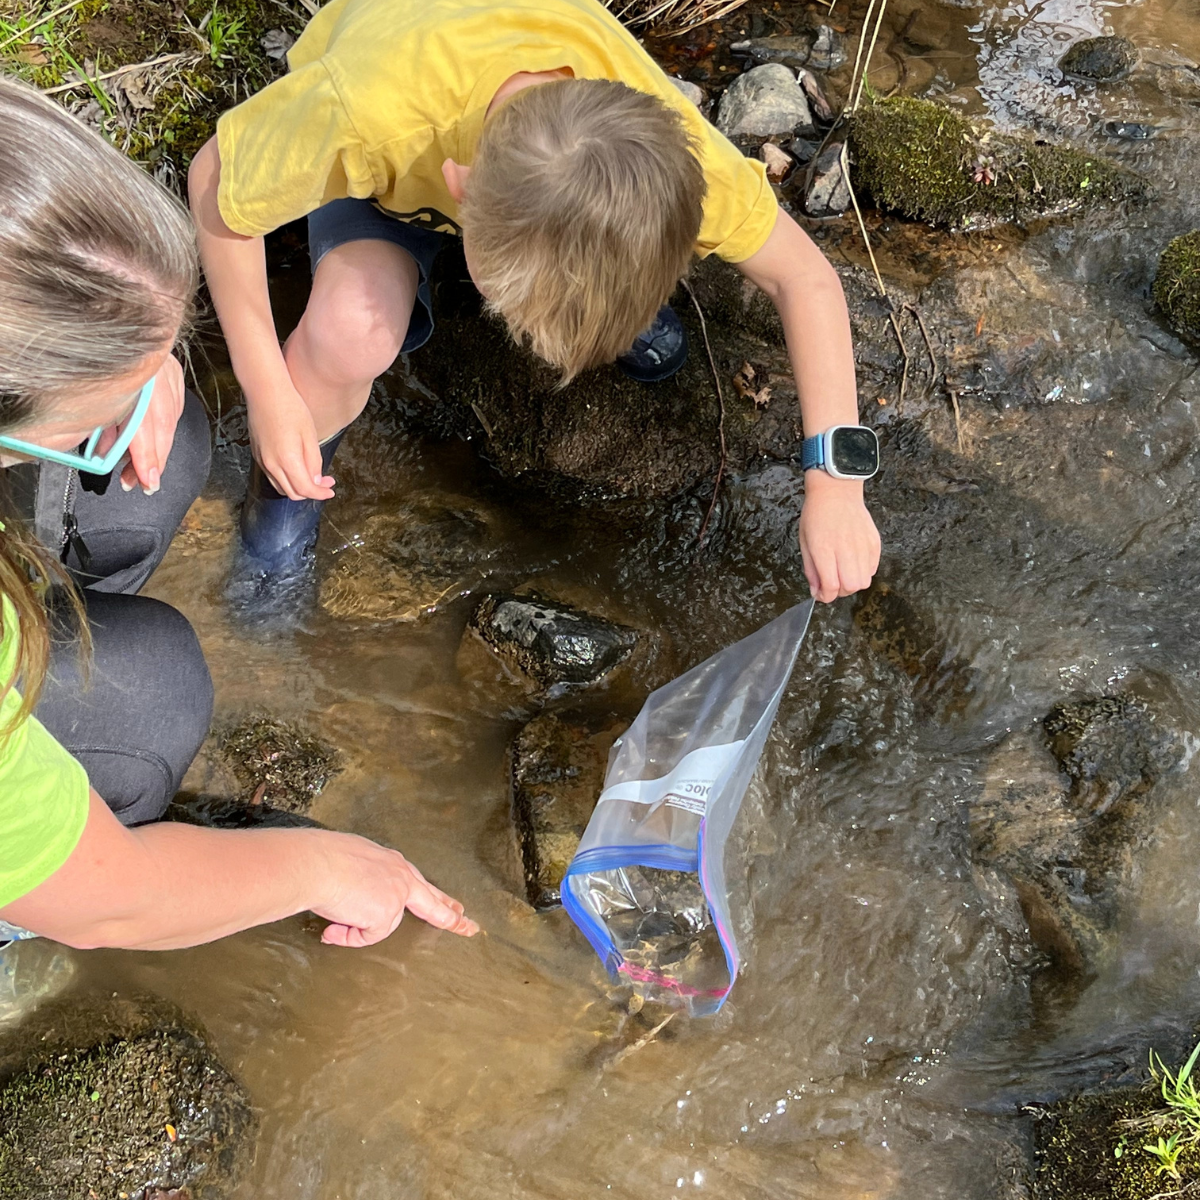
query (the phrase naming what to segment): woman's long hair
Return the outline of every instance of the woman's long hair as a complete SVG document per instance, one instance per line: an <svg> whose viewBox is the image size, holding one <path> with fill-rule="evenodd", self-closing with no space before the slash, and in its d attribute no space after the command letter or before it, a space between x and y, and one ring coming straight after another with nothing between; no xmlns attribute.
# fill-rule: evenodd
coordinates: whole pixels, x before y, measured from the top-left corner
<svg viewBox="0 0 1200 1200"><path fill-rule="evenodd" d="M174 343L190 323L199 274L193 230L185 208L140 168L33 88L0 75L0 434L18 433L52 411L57 402L129 374ZM9 730L32 711L45 675L51 645L45 595L53 584L67 582L62 566L11 518L0 533L0 595L12 605L0 607L0 627L14 615L20 632L18 663L12 677L0 680L0 699L20 680L23 701Z"/></svg>

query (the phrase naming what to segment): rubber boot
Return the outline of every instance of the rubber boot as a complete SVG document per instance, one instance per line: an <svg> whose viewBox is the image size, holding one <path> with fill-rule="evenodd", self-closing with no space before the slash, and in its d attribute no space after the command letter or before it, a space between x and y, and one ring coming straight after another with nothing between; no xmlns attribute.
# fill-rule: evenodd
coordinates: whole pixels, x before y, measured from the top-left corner
<svg viewBox="0 0 1200 1200"><path fill-rule="evenodd" d="M632 348L617 358L617 365L624 374L640 382L650 383L667 379L679 371L688 358L688 344L686 332L678 316L668 304L659 310L652 325L636 339Z"/></svg>
<svg viewBox="0 0 1200 1200"><path fill-rule="evenodd" d="M313 560L324 501L308 499L294 501L277 491L256 460L252 466L240 522L242 544L246 557L258 572L271 576L293 575ZM328 474L334 456L345 430L334 435L321 445L322 474Z"/></svg>

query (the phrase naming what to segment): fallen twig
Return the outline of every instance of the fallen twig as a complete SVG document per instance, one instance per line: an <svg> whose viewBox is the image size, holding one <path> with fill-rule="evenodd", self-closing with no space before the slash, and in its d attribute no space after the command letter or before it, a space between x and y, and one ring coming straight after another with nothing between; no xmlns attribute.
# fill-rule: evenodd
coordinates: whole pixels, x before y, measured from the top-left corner
<svg viewBox="0 0 1200 1200"><path fill-rule="evenodd" d="M61 5L45 15L31 22L23 29L19 30L0 42L0 51L5 49L14 42L26 37L40 26L80 4L84 0L68 0L68 2Z"/></svg>
<svg viewBox="0 0 1200 1200"><path fill-rule="evenodd" d="M961 454L965 451L960 407L957 392L953 389L948 389L952 405L955 424L958 449Z"/></svg>
<svg viewBox="0 0 1200 1200"><path fill-rule="evenodd" d="M880 0L876 16L875 24L866 56L862 63L862 74L856 77L857 89L850 103L850 113L855 112L861 100L865 86L871 58L875 48L888 0ZM866 32L866 26L870 19L870 9L864 23L863 28L860 34L859 46L861 50L862 40Z"/></svg>
<svg viewBox="0 0 1200 1200"><path fill-rule="evenodd" d="M931 387L935 384L941 373L939 363L933 347L931 339L918 306L910 303L904 306L906 310L912 313L916 320L926 346L931 368Z"/></svg>
<svg viewBox="0 0 1200 1200"><path fill-rule="evenodd" d="M160 66L194 56L185 52L177 52L141 62L125 66L88 78L84 78L42 90L44 95L52 95L82 87L91 87L97 83L123 75Z"/></svg>
<svg viewBox="0 0 1200 1200"><path fill-rule="evenodd" d="M611 1061L610 1066L615 1066L629 1056L643 1048L656 1038L663 1028L678 1015L677 1011L672 1011L661 1022L635 1042L619 1051Z"/></svg>
<svg viewBox="0 0 1200 1200"><path fill-rule="evenodd" d="M686 278L682 283L690 297L698 315L708 360L717 394L719 406L719 436L720 456L710 504L700 529L697 541L697 555L703 549L704 541L717 501L727 462L727 448L725 432L725 408L723 392L708 336L705 316L697 298Z"/></svg>

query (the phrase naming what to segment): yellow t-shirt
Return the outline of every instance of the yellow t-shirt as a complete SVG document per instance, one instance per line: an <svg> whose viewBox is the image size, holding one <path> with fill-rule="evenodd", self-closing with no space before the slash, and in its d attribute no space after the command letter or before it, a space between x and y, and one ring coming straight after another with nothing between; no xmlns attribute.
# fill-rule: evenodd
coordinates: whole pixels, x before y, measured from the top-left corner
<svg viewBox="0 0 1200 1200"><path fill-rule="evenodd" d="M217 126L221 163L219 208L230 229L247 236L262 235L337 198L375 199L385 210L428 227L455 232L457 211L440 171L446 157L467 165L473 161L487 108L500 85L513 74L569 67L577 78L613 79L658 97L681 114L696 140L708 188L697 252L742 262L761 247L774 226L778 206L761 163L746 158L698 112L621 24L596 0L331 0L316 15L289 54L290 73L222 116Z"/></svg>
<svg viewBox="0 0 1200 1200"><path fill-rule="evenodd" d="M89 786L85 768L65 750L33 716L10 728L12 719L22 700L15 688L9 687L0 703L0 731L9 729L6 737L0 732L0 909L42 883L63 865L80 839L88 816ZM14 674L18 648L17 614L6 596L0 599L0 688L6 687Z"/></svg>

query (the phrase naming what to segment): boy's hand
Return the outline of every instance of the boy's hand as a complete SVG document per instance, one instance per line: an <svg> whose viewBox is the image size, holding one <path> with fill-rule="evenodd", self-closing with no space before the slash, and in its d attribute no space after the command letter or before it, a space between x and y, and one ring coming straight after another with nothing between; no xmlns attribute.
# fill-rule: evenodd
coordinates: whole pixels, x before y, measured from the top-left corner
<svg viewBox="0 0 1200 1200"><path fill-rule="evenodd" d="M354 835L322 831L327 858L319 896L311 906L312 912L331 921L322 935L323 943L348 947L362 947L382 941L398 927L406 909L435 927L469 937L480 931L478 925L465 916L462 904L426 881L422 874L399 853Z"/></svg>
<svg viewBox="0 0 1200 1200"><path fill-rule="evenodd" d="M809 470L805 475L805 497L799 524L799 538L806 576L814 599L825 604L868 587L877 569L880 556L880 537L863 498L863 484L859 481L835 479L820 470Z"/></svg>
<svg viewBox="0 0 1200 1200"><path fill-rule="evenodd" d="M312 416L300 395L291 387L286 395L275 394L247 403L250 439L253 454L276 489L292 500L327 500L333 497L334 477L322 474L321 449Z"/></svg>

